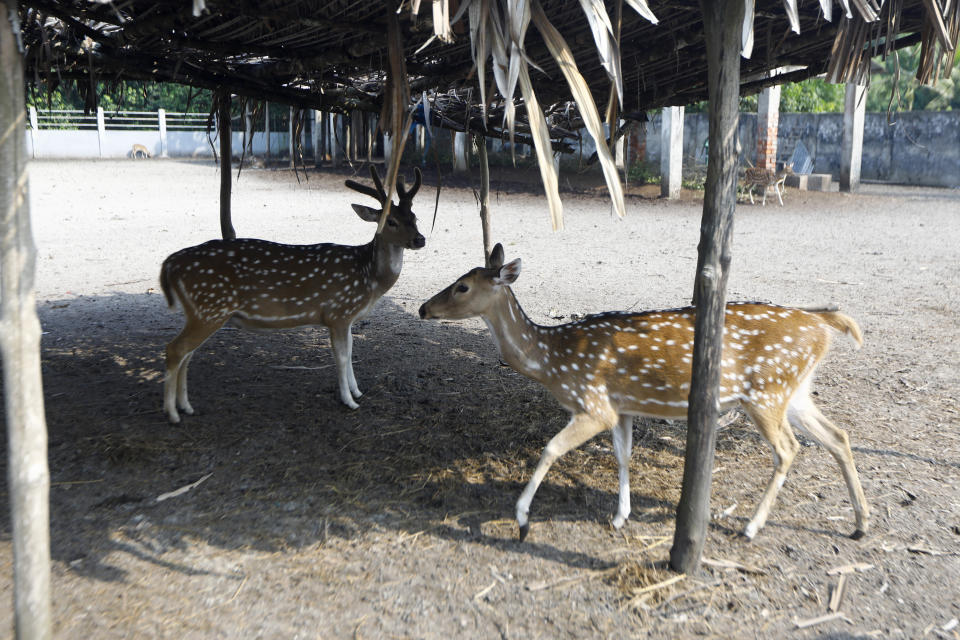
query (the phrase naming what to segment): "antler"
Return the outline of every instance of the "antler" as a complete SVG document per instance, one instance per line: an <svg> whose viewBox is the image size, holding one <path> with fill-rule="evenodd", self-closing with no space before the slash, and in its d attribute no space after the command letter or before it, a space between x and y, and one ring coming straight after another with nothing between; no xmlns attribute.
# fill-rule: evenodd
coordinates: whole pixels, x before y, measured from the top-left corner
<svg viewBox="0 0 960 640"><path fill-rule="evenodd" d="M397 187L398 197L403 200L412 200L422 184L422 174L420 168L415 166L415 180L413 185L408 191L406 188L402 178L398 178Z"/></svg>
<svg viewBox="0 0 960 640"><path fill-rule="evenodd" d="M370 165L370 173L375 184L375 188L355 181L351 179L344 181L347 187L365 195L371 196L379 202L383 207L388 199L380 177L375 166Z"/></svg>

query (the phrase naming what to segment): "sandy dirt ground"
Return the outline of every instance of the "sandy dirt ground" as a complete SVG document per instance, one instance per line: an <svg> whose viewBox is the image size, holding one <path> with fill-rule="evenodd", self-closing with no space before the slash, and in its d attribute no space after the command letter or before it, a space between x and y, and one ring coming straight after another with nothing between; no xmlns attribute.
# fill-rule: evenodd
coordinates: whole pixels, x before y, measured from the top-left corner
<svg viewBox="0 0 960 640"><path fill-rule="evenodd" d="M678 578L666 568L682 476L684 424L637 420L631 466L633 515L622 531L611 529L618 483L610 436L601 435L556 463L533 501L530 538L518 542L513 507L547 440L565 424L567 415L542 387L501 366L482 321L420 321L418 305L482 259L478 210L467 179L443 190L433 225L434 178L429 176L415 204L428 246L407 253L400 281L355 330L354 365L364 395L356 412L339 404L327 331L313 327L266 334L224 328L198 351L191 368L191 399L198 413L171 427L161 411L163 348L181 327L181 312L167 309L157 283L159 264L172 251L218 236L218 173L210 164L154 160L146 162L34 162L30 180L49 446L55 631L58 638L673 638L677 637L958 638L960 609L960 191L866 185L859 195L787 192L785 207L738 205L728 298L805 305L834 302L860 322L866 340L861 351L839 338L814 383L819 406L848 433L872 514L870 535L854 542L852 509L837 466L826 451L806 439L766 526L752 543L739 536L773 467L769 449L746 418L738 416L718 434L709 534L702 573ZM554 233L535 181L504 171L494 177L493 231L509 259L523 257L523 271L513 290L533 320L551 325L581 313L683 306L692 293L702 194L688 191L677 201L657 200L654 189L631 190L626 220L615 219L593 177L564 180L566 231ZM374 228L355 217L348 204L364 200L342 186L348 171L313 173L300 184L288 170L249 170L235 183L234 220L239 235L289 242L367 243ZM4 453L0 497L0 598L12 602L12 564ZM11 630L11 607L0 605L0 638ZM165 501L156 497L206 478L197 486ZM831 599L838 614L801 630L801 624L831 613Z"/></svg>

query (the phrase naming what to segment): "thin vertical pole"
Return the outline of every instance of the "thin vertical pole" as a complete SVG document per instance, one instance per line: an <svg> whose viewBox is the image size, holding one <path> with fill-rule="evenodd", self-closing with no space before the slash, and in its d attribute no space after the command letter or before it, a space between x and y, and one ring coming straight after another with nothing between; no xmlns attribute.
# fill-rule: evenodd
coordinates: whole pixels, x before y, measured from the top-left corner
<svg viewBox="0 0 960 640"><path fill-rule="evenodd" d="M221 159L220 218L221 232L223 239L234 239L236 234L232 224L231 204L232 170L232 154L231 97L229 91L221 90L218 97L218 125L220 140L220 149Z"/></svg>
<svg viewBox="0 0 960 640"><path fill-rule="evenodd" d="M103 159L105 151L105 121L103 108L98 105L96 112L96 118L98 138L98 143L99 157Z"/></svg>
<svg viewBox="0 0 960 640"><path fill-rule="evenodd" d="M485 135L474 134L473 138L477 149L481 175L480 192L480 210L485 266L490 267L489 260L492 249L492 244L489 214L489 199L490 177Z"/></svg>

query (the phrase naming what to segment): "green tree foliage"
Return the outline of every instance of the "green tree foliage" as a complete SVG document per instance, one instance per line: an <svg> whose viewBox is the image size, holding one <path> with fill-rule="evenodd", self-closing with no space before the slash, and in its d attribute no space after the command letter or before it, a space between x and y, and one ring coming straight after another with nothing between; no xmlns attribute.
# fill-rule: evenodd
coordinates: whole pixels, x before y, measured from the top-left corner
<svg viewBox="0 0 960 640"><path fill-rule="evenodd" d="M790 83L782 85L780 107L780 112L842 112L844 105L844 85L832 85L821 78L813 78L797 83ZM757 112L757 94L740 97L740 112ZM703 101L688 106L687 110L693 112L707 111L707 102Z"/></svg>
<svg viewBox="0 0 960 640"><path fill-rule="evenodd" d="M196 89L177 84L134 81L113 83L100 82L97 86L98 104L106 111L118 110L135 111L155 111L160 108L173 112L209 112L212 102L211 91L203 89ZM27 106L34 106L40 109L66 109L83 110L92 103L86 99L86 85L68 82L50 90L43 84L29 90L26 99Z"/></svg>
<svg viewBox="0 0 960 640"><path fill-rule="evenodd" d="M941 79L934 85L922 85L916 80L915 75L919 64L920 44L899 51L899 78L897 78L897 61L893 55L878 63L883 67L873 71L867 97L867 111L887 111L888 105L894 110L947 110L960 109L960 50L956 54L950 75ZM896 94L892 93L896 82ZM891 105L891 94L894 100Z"/></svg>
<svg viewBox="0 0 960 640"><path fill-rule="evenodd" d="M842 112L844 108L844 99L845 89L843 85L830 84L821 78L811 78L802 82L782 85L780 108L780 112Z"/></svg>

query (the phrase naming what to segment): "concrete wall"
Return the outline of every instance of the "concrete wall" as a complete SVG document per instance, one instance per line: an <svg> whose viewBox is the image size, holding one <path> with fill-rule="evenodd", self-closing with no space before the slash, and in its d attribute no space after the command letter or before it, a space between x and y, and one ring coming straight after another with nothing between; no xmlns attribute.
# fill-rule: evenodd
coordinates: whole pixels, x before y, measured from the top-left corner
<svg viewBox="0 0 960 640"><path fill-rule="evenodd" d="M97 130L74 130L40 129L32 134L28 131L26 135L27 154L36 158L127 158L134 144L142 144L157 158L161 153L160 133L154 130L115 130L109 129L104 132L103 147L101 151ZM167 130L168 157L213 157L213 149L204 131ZM288 157L289 132L271 132L271 157ZM253 136L253 152L257 155L264 155L266 147L266 135L262 132L255 132ZM234 155L238 157L242 150L242 133L232 132L232 147ZM309 135L304 142L304 151L311 150ZM212 139L218 154L219 145L217 136L213 134ZM35 151L33 143L34 135L37 142Z"/></svg>
<svg viewBox="0 0 960 640"><path fill-rule="evenodd" d="M866 113L864 129L864 141L861 180L949 187L960 187L960 111L935 112L918 111L893 113L893 124L888 123L886 113ZM780 113L777 160L788 161L801 140L814 159L813 173L839 174L844 115L838 113ZM703 112L685 115L684 146L684 162L704 164L705 160L703 145L708 133L708 115ZM757 143L757 114L743 113L740 118L739 133L742 157L755 163ZM658 113L647 125L646 140L646 160L656 166L660 156L660 117Z"/></svg>

